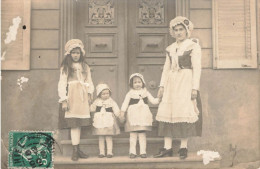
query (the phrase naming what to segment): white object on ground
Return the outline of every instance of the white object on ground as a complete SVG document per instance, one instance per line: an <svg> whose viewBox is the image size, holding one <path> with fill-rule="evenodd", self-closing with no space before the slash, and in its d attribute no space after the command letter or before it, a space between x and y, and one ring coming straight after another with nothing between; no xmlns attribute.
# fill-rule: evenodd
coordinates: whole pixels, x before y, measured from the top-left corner
<svg viewBox="0 0 260 169"><path fill-rule="evenodd" d="M29 79L25 77L21 77L20 79L17 79L17 85L19 85L21 92L23 90L22 87L22 83L27 83Z"/></svg>
<svg viewBox="0 0 260 169"><path fill-rule="evenodd" d="M203 161L204 165L206 165L210 163L210 161L214 161L216 158L220 158L220 157L219 153L214 151L209 151L201 150L197 152L197 155L203 155Z"/></svg>

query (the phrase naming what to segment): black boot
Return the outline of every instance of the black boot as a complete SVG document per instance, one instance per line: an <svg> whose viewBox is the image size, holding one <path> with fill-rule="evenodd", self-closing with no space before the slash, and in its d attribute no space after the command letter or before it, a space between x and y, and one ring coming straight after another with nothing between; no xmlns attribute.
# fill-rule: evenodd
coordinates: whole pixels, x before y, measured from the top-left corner
<svg viewBox="0 0 260 169"><path fill-rule="evenodd" d="M168 157L172 156L173 153L172 148L167 150L168 149L162 148L161 148L158 154L154 155L154 158Z"/></svg>
<svg viewBox="0 0 260 169"><path fill-rule="evenodd" d="M181 159L186 159L187 158L187 154L188 152L187 148L180 148L179 153L180 160Z"/></svg>
<svg viewBox="0 0 260 169"><path fill-rule="evenodd" d="M77 145L73 145L73 151L71 159L74 161L78 161L79 156L78 155L78 149Z"/></svg>
<svg viewBox="0 0 260 169"><path fill-rule="evenodd" d="M77 145L77 150L79 158L88 158L88 155L81 151L79 147L79 145Z"/></svg>

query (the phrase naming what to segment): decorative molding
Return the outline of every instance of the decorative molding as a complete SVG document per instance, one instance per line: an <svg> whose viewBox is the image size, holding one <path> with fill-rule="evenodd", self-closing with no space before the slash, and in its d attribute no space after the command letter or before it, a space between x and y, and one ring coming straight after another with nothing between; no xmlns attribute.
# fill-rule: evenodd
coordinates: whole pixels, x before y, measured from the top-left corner
<svg viewBox="0 0 260 169"><path fill-rule="evenodd" d="M176 0L176 16L184 16L189 18L189 0Z"/></svg>
<svg viewBox="0 0 260 169"><path fill-rule="evenodd" d="M60 13L61 11L60 18L60 57L61 55L59 62L60 64L64 56L64 47L67 41L73 38L75 38L76 22L76 17L75 12L76 4L75 4L77 1L76 2L71 0L60 0Z"/></svg>
<svg viewBox="0 0 260 169"><path fill-rule="evenodd" d="M115 21L115 4L114 0L89 0L88 5L88 15L89 19L88 20L88 24L93 25L114 25Z"/></svg>
<svg viewBox="0 0 260 169"><path fill-rule="evenodd" d="M167 33L138 33L137 36L137 46L139 47L138 50L137 57L140 58L150 57L155 58L165 57L165 49L167 46Z"/></svg>
<svg viewBox="0 0 260 169"><path fill-rule="evenodd" d="M104 57L107 58L113 58L117 57L117 50L116 50L118 47L117 38L117 34L115 33L89 33L85 34L85 40L87 43L86 47L85 45L86 51L86 53L87 57L92 58Z"/></svg>
<svg viewBox="0 0 260 169"><path fill-rule="evenodd" d="M165 23L165 1L163 0L139 0L138 3L138 24L145 25L160 25Z"/></svg>

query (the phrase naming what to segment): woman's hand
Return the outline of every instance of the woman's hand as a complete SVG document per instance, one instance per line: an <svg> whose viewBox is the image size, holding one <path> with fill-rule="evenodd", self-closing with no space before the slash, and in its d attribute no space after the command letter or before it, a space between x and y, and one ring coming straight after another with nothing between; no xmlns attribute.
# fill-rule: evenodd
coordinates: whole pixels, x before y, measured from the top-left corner
<svg viewBox="0 0 260 169"><path fill-rule="evenodd" d="M157 96L159 99L159 101L160 103L163 96L164 91L164 87L161 86L159 89Z"/></svg>
<svg viewBox="0 0 260 169"><path fill-rule="evenodd" d="M197 90L193 89L192 88L191 99L192 100L193 100L197 98L197 94L198 94Z"/></svg>
<svg viewBox="0 0 260 169"><path fill-rule="evenodd" d="M93 94L88 93L88 100L89 104L91 104L93 100Z"/></svg>
<svg viewBox="0 0 260 169"><path fill-rule="evenodd" d="M62 104L62 110L66 112L67 111L69 110L67 101L63 101Z"/></svg>

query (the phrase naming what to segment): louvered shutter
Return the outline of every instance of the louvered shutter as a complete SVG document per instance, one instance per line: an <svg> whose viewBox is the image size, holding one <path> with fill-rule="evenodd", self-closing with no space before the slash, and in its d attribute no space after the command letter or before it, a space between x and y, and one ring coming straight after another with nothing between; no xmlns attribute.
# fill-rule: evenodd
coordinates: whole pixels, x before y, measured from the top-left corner
<svg viewBox="0 0 260 169"><path fill-rule="evenodd" d="M2 35L1 42L1 70L30 70L30 22L31 4L31 0L1 0L1 37Z"/></svg>
<svg viewBox="0 0 260 169"><path fill-rule="evenodd" d="M257 68L257 60L256 37L256 9L255 11L256 4L255 0L214 0L213 7L213 32L214 54L214 68L218 69L235 68Z"/></svg>

